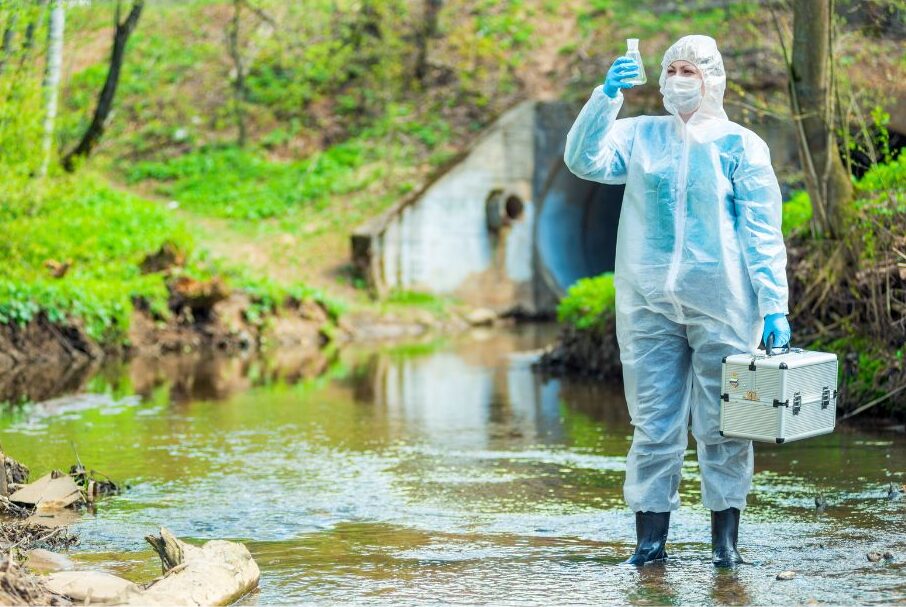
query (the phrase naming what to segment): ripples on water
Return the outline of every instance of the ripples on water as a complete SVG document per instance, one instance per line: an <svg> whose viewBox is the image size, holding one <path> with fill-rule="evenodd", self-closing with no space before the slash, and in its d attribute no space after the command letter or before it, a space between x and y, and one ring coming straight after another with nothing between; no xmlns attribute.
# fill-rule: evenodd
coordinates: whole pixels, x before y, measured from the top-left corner
<svg viewBox="0 0 906 607"><path fill-rule="evenodd" d="M906 601L906 500L887 499L887 482L906 483L906 443L900 435L864 435L848 430L786 446L757 445L755 482L740 531L742 555L754 563L729 572L714 570L709 561L710 517L700 504L693 442L684 467L683 508L673 516L668 564L637 569L617 566L634 548L633 516L621 502L624 459L631 434L620 387L543 381L531 372L529 352L552 340L551 328L531 326L511 331L479 332L441 344L346 349L334 359L138 361L126 368L107 370L86 385L90 394L64 397L25 407L2 418L2 442L7 451L32 465L34 476L72 461L71 439L86 465L132 485L124 495L106 500L76 525L82 536L79 560L139 580L158 574L159 566L141 538L163 525L192 540L223 538L247 542L262 570L261 591L242 600L243 604L315 603L735 604L886 603ZM864 555L871 550L890 550L898 556L894 563L869 563ZM830 503L825 514L814 513L813 498L820 491ZM779 582L773 577L784 568L800 572L793 581Z"/></svg>

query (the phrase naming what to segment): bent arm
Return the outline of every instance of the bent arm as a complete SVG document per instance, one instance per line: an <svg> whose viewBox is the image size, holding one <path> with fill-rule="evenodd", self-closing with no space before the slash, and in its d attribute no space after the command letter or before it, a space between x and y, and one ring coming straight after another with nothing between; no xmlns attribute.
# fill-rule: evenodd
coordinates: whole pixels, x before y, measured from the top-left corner
<svg viewBox="0 0 906 607"><path fill-rule="evenodd" d="M623 103L623 95L620 91L615 98L608 97L603 91L603 86L599 85L595 88L567 134L564 155L564 161L569 170L580 178L607 184L626 184L626 174L637 122L636 118L615 119Z"/></svg>
<svg viewBox="0 0 906 607"><path fill-rule="evenodd" d="M787 254L781 229L782 203L779 186L771 164L768 146L758 136L747 140L742 157L732 176L738 221L737 232L750 279L757 297L759 313L762 317L777 313L788 314L788 285L786 271Z"/></svg>

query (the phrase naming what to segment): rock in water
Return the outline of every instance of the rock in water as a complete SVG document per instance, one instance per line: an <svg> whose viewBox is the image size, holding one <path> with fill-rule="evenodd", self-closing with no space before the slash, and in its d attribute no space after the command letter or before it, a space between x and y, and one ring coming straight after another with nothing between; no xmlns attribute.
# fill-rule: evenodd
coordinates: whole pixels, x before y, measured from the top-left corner
<svg viewBox="0 0 906 607"><path fill-rule="evenodd" d="M465 320L472 326L488 326L493 325L498 315L492 310L485 308L478 308L471 311L465 316Z"/></svg>
<svg viewBox="0 0 906 607"><path fill-rule="evenodd" d="M140 589L136 584L108 573L93 571L65 571L48 574L40 579L48 589L55 593L67 596L76 601L96 603L108 603L114 601L128 589L138 593Z"/></svg>
<svg viewBox="0 0 906 607"><path fill-rule="evenodd" d="M776 579L779 580L792 580L796 576L795 572L790 570L786 570L781 572L777 574Z"/></svg>

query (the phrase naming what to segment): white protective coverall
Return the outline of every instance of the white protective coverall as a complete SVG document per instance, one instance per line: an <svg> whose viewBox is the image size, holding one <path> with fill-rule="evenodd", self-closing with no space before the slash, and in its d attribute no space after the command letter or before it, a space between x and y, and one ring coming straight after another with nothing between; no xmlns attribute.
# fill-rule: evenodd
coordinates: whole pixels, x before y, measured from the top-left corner
<svg viewBox="0 0 906 607"><path fill-rule="evenodd" d="M622 91L613 100L597 85L567 135L564 159L569 169L580 178L608 184L626 184L618 229L615 266L616 324L626 398L635 434L627 458L624 497L632 511L665 512L678 509L682 459L687 446L689 418L697 446L703 504L711 510L744 509L753 471L752 441L724 438L719 433L721 361L725 355L755 351L766 314L788 313L785 247L781 231L781 197L766 143L753 132L727 119L722 104L726 81L722 59L713 38L698 35L681 38L664 54L659 82L663 91L668 66L677 59L692 62L702 74L705 91L700 107L686 124L667 101L665 105L672 115L615 119L623 103Z"/></svg>

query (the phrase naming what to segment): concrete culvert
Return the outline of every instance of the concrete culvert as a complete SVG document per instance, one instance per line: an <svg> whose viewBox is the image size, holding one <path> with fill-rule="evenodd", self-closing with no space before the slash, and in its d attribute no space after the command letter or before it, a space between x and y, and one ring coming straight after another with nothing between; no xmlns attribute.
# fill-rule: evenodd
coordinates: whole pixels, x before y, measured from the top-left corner
<svg viewBox="0 0 906 607"><path fill-rule="evenodd" d="M570 172L561 160L550 176L540 198L535 237L536 254L541 275L549 288L560 298L575 281L584 277L595 276L614 269L617 231L624 187L607 185L580 179Z"/></svg>

